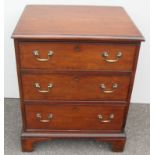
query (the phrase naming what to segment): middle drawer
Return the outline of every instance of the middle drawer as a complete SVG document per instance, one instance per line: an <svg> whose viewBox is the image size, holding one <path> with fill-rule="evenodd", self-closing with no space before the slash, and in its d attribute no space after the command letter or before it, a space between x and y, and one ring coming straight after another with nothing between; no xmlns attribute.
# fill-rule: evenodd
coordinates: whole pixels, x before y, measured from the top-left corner
<svg viewBox="0 0 155 155"><path fill-rule="evenodd" d="M23 96L24 100L65 100L76 101L74 100L82 101L86 101L92 100L96 101L98 100L119 101L123 101L127 100L129 87L130 80L130 76L126 75L103 75L101 74L97 75L81 74L83 75L77 74L67 74L63 73L55 74L57 73L53 73L49 74L22 74Z"/></svg>

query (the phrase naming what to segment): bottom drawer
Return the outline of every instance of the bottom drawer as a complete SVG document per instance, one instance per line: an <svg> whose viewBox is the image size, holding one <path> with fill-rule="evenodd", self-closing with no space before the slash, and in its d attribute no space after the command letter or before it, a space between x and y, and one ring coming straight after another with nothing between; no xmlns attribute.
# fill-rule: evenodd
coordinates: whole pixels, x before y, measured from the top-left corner
<svg viewBox="0 0 155 155"><path fill-rule="evenodd" d="M27 130L36 130L46 131L53 130L51 131L58 130L121 130L123 122L125 109L125 106L119 105L110 105L112 104L105 105L97 104L93 105L89 105L83 104L85 105L75 104L56 104L52 105L46 104L27 104L26 106L25 104L26 118L26 126Z"/></svg>

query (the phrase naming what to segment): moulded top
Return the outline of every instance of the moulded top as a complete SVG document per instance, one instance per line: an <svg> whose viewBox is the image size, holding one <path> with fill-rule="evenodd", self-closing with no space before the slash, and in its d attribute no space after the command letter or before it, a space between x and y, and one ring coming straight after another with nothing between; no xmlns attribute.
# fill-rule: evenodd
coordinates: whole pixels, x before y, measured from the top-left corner
<svg viewBox="0 0 155 155"><path fill-rule="evenodd" d="M48 39L65 40L69 39L86 40L112 40L141 41L145 40L139 31L125 11L122 7L98 6L82 6L48 5L28 5L24 10L23 14L22 14L18 23L12 35L12 38L23 39Z"/></svg>

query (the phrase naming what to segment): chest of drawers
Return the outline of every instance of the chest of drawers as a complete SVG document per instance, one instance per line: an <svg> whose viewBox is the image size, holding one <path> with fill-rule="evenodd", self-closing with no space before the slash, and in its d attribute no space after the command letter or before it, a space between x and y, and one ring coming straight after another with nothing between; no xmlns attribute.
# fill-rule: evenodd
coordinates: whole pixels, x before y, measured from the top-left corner
<svg viewBox="0 0 155 155"><path fill-rule="evenodd" d="M122 7L74 6L61 6L39 5L31 5L26 7L20 19L12 36L14 38L16 55L18 77L20 92L23 126L21 138L22 151L32 151L34 143L50 139L63 138L93 138L99 141L108 142L112 144L113 151L123 151L126 139L124 130L128 112L138 57L140 44L144 40L142 36Z"/></svg>

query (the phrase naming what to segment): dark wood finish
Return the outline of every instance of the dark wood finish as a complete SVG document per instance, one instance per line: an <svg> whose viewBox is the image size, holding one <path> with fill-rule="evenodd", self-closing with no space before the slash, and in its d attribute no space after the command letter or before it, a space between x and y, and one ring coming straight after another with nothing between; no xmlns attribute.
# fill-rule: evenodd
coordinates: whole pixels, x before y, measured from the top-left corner
<svg viewBox="0 0 155 155"><path fill-rule="evenodd" d="M120 137L114 138L115 137L111 138L107 138L109 139L101 138L96 138L97 141L104 142L110 142L112 147L112 150L115 152L120 152L124 151L125 141L126 143L126 137Z"/></svg>
<svg viewBox="0 0 155 155"><path fill-rule="evenodd" d="M136 53L136 47L133 43L133 45L106 44L89 44L83 43L85 44L79 43L45 43L35 42L31 43L27 42L22 42L19 46L21 54L20 60L21 62L21 67L24 68L34 68L32 69L41 68L39 69L44 68L55 70L120 70L131 71L133 66L135 51ZM34 50L38 50L41 58L47 58L48 56L48 51L52 51L55 53L50 58L48 61L42 62L38 61L34 55L33 56L33 51L36 51ZM102 56L104 52L108 52L109 54L108 59L114 59L114 61L117 57L115 56L119 53L117 52L122 52L122 56L117 62L113 63L109 63L104 60L103 56Z"/></svg>
<svg viewBox="0 0 155 155"><path fill-rule="evenodd" d="M14 40L14 44L16 57L16 66L18 78L19 91L20 97L20 104L21 102L20 106L21 110L22 120L23 124L22 122L22 128L25 129L25 113L24 104L22 104L23 102L23 98L22 83L21 79L20 64L19 50L18 41L16 40Z"/></svg>
<svg viewBox="0 0 155 155"><path fill-rule="evenodd" d="M49 138L35 138L21 137L21 142L22 152L32 152L33 150L34 145L35 143L45 141L51 139Z"/></svg>
<svg viewBox="0 0 155 155"><path fill-rule="evenodd" d="M124 150L125 140L126 142L126 137L125 133L113 134L101 134L91 133L85 134L77 133L79 134L72 133L68 134L64 133L45 133L34 132L36 133L31 132L27 133L23 132L21 137L22 151L25 152L32 152L33 150L33 146L35 143L43 141L52 139L53 140L59 138L59 139L68 138L92 138L97 140L95 141L106 142L111 143L112 147L112 150L115 152L122 152Z"/></svg>
<svg viewBox="0 0 155 155"><path fill-rule="evenodd" d="M87 104L91 105L92 103L92 105L97 104L102 104L100 105L104 104L108 104L111 105L109 104L122 105L127 104L128 106L128 101L102 101L104 100L100 101L92 101L94 100L88 101L89 100L83 101L78 101L80 100L72 101L62 101L56 100L58 101L47 100L49 101L45 100L25 100L23 101L24 105L27 104L33 104L31 103L36 104L50 104L48 105L52 104L50 105L55 104L77 104L75 105L82 104Z"/></svg>
<svg viewBox="0 0 155 155"><path fill-rule="evenodd" d="M79 75L73 74L75 75L59 74L51 74L49 75L22 75L23 92L23 96L24 100L34 100L38 99L43 100L108 100L112 101L117 100L127 100L128 89L130 80L129 76L112 76L90 75ZM38 92L38 88L35 88L35 84L37 81L40 85L40 90L46 90L48 89L48 85L49 83L53 84L53 88L50 89L49 92L45 93ZM109 93L104 93L104 89L101 88L101 84L105 84L105 90L111 90L115 92ZM112 87L114 83L118 83L118 88L114 89Z"/></svg>
<svg viewBox="0 0 155 155"><path fill-rule="evenodd" d="M52 139L53 141L53 138L22 138L21 141L22 151L25 152L32 152L33 150L34 144L38 143L39 142L50 140ZM115 152L122 152L124 149L125 144L126 140L126 138L121 138L111 139L107 138L103 137L105 138L96 138L97 141L106 142L107 142L111 143L112 147L112 150Z"/></svg>
<svg viewBox="0 0 155 155"><path fill-rule="evenodd" d="M107 75L117 75L115 76L119 75L117 76L122 75L126 75L130 76L132 72L133 71L109 71L111 70L103 71L104 70L100 71L94 71L88 70L90 71L86 70L85 71L83 70L77 70L79 71L70 70L58 71L47 69L24 69L20 68L20 72L23 74L34 74L38 75L47 74L62 74L75 75L73 74L81 76L82 75L104 75L102 76Z"/></svg>
<svg viewBox="0 0 155 155"><path fill-rule="evenodd" d="M26 123L27 129L38 129L43 130L41 129L48 130L121 130L123 121L124 113L125 106L105 105L95 105L95 109L93 105L75 105L77 104L71 105L67 105L63 104L63 105L59 104L55 105L50 105L44 104L40 105L32 105L28 104L30 105L26 105L25 110L26 108ZM37 112L41 114L42 118L40 119L36 117ZM50 120L48 118L49 113L53 115L53 118ZM104 119L100 120L98 117L98 115L102 115ZM41 119L50 121L49 122L40 122ZM114 118L110 119L110 114L114 114ZM109 122L101 122L105 120L111 121Z"/></svg>
<svg viewBox="0 0 155 155"><path fill-rule="evenodd" d="M21 106L23 125L23 129L21 137L22 151L29 152L33 150L33 144L46 140L60 138L93 138L97 140L112 143L112 151L123 151L126 139L124 132L134 80L138 58L140 44L144 39L124 10L120 7L75 6L52 6L32 5L26 7L12 36L14 38L16 55L18 77L21 101ZM55 82L53 87L49 94L40 95L34 88L34 82L39 82L43 89L47 88L47 81L51 80ZM111 88L111 83L117 81L119 85L118 90L111 94L102 94L101 90L99 91L99 84L104 81L107 88ZM48 62L37 62L32 53L33 50L39 50L41 58L47 58L47 52L52 49L55 53ZM104 114L107 120L109 114L113 112L115 116L110 123L103 126L100 123L98 124L96 116L99 112ZM118 51L121 51L123 55L118 62L112 63L106 63L101 55L104 50L109 52L109 59L115 59ZM35 112L41 113L41 119L46 119L48 111L53 113L53 118L48 124L44 125L35 118Z"/></svg>
<svg viewBox="0 0 155 155"><path fill-rule="evenodd" d="M144 39L136 27L126 13L123 8L119 7L115 7L93 6L54 6L46 5L48 6L38 5L28 5L25 9L12 36L14 38L21 38L48 39L46 38L55 39L72 39L85 40L83 39L92 40L115 40L119 39L126 40L138 40L140 41Z"/></svg>
<svg viewBox="0 0 155 155"><path fill-rule="evenodd" d="M122 138L118 139L112 140L111 145L112 143L112 150L115 152L120 152L124 151L125 141L126 143L126 138Z"/></svg>

